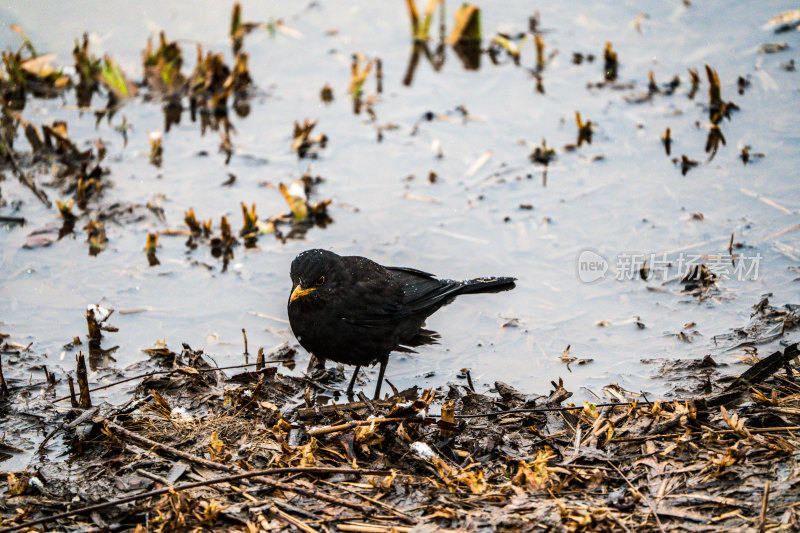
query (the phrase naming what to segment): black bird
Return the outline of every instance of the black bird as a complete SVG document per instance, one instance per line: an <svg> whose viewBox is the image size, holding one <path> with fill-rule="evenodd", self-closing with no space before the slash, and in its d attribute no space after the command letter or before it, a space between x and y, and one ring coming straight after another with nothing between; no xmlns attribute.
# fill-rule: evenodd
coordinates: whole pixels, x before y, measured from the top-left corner
<svg viewBox="0 0 800 533"><path fill-rule="evenodd" d="M393 351L414 352L411 348L435 342L438 334L423 328L426 318L461 294L499 292L515 288L514 277L492 277L461 281L442 279L416 269L401 267L384 267L366 258L357 256L340 256L327 250L313 249L300 253L293 261L291 267L292 292L288 304L288 314L292 330L300 344L319 359L355 365L356 369L347 389L347 397L352 397L354 383L361 365L381 364L374 398L378 399L389 355Z"/></svg>

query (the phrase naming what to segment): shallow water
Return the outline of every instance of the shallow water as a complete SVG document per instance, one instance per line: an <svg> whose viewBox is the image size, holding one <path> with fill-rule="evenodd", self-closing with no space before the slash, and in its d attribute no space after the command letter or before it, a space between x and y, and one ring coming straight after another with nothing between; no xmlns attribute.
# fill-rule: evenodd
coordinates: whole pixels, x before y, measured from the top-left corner
<svg viewBox="0 0 800 533"><path fill-rule="evenodd" d="M47 210L7 172L0 215L25 216L25 227L0 225L0 330L18 344L34 343L26 357L4 359L7 376L41 383L43 363L60 376L75 369L73 355L62 347L76 335L86 335L85 307L95 303L118 310L108 322L120 330L105 336L103 347L119 346L107 368L96 367L89 378L100 384L117 370L148 357L141 351L163 338L176 351L182 342L207 351L220 366L244 362L241 329L246 328L251 353L293 339L286 320L290 261L301 250L318 247L369 257L383 264L410 266L452 278L507 274L519 278L516 291L461 298L432 317L427 325L441 334L441 344L392 358L386 377L399 387L445 385L467 366L483 391L499 379L527 391L545 393L558 377L582 398L613 381L630 390L662 394L671 388L644 359L714 356L718 362L735 364L742 352L712 338L747 324L754 304L767 292L774 306L798 302L798 275L800 230L773 235L800 222L798 75L780 67L798 54L800 33L775 34L760 27L771 17L796 6L789 1L754 4L711 2L685 8L681 2L615 3L574 2L571 7L539 6L548 63L541 75L545 94L535 91L533 44L526 42L520 68L507 60L495 67L484 54L480 69L467 71L449 47L439 73L422 57L409 87L402 83L412 47L405 3L315 3L299 8L283 2L242 2L245 20L282 19L301 36L257 31L244 38L257 91L247 118L233 116L235 154L226 166L216 131L203 135L187 115L165 135L162 168L149 165L147 132L164 127L160 103L131 101L107 123L75 109L73 98L29 101L23 116L37 122L65 118L72 138L88 145L100 136L106 144L112 185L102 200L145 204L161 195L166 225L143 207L144 221L119 225L107 222L108 248L96 257L88 256L82 219L74 235L41 249L22 249L28 233L49 224L61 225L56 209ZM132 79L141 79L141 53L148 37L163 28L169 40L179 39L191 73L197 42L230 58L228 2L83 3L80 7L25 1L0 11L0 47L19 46L19 39L7 26L20 23L40 50L56 52L60 64L70 65L73 40L89 30L94 54L110 53ZM184 237L160 236L157 267L149 267L143 249L148 232L184 227L183 212L192 206L201 220L228 214L236 232L241 225L239 202L255 202L261 219L287 209L280 192L262 184L298 179L306 170L325 179L312 199L333 198L331 225L284 244L265 234L252 251L239 246L227 273L205 245L188 252ZM648 281L615 279L618 254L668 254L674 262L700 255L726 254L732 231L744 261L759 256L756 279L722 280L718 297L699 301L656 274ZM377 121L353 112L347 89L353 52L383 59L383 92L374 104ZM706 164L707 90L704 62L718 70L724 99L742 108L720 124L727 144ZM532 5L526 2L481 3L484 44L498 32L526 32ZM329 143L316 160L300 159L290 150L293 121L318 120L315 132L328 134ZM619 83L635 83L634 89L586 88L602 80L602 51L609 40L620 57ZM611 262L605 280L583 283L576 270L580 253L589 248ZM625 100L646 93L649 69L661 85L678 73L682 82L674 94L635 104ZM596 126L592 144L569 153L562 147L576 141L575 110ZM686 155L702 163L684 176L665 154L660 137L668 126L673 134L672 156ZM543 168L527 158L543 138L558 152L543 185ZM695 99L688 99L688 68L698 69L702 80ZM567 366L558 359L568 344L574 357L594 359L590 364ZM745 166L738 156L745 144L766 157ZM759 53L762 43L786 41L791 49L777 54ZM127 147L116 130L124 116L133 127ZM318 95L327 82L334 90L335 102L325 106ZM572 64L572 52L595 54L594 63ZM122 386L99 395L119 401L127 392ZM693 343L676 337L692 321ZM737 76L752 81L742 96L737 93ZM375 125L397 124L377 140ZM451 29L455 3L447 3L446 25ZM472 173L471 168L488 150L492 157ZM305 368L308 356L301 348L296 372ZM376 93L372 76L364 87L367 96ZM222 186L229 173L237 175L233 187ZM15 199L24 202L17 214L10 207ZM465 121L457 106L465 106L471 119ZM428 110L441 118L421 120ZM634 24L641 9L648 17Z"/></svg>

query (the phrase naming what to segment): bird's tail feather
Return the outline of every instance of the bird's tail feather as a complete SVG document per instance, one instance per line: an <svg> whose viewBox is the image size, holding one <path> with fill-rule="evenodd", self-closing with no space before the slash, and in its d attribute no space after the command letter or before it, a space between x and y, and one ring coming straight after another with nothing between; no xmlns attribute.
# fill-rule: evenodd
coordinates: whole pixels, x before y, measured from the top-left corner
<svg viewBox="0 0 800 533"><path fill-rule="evenodd" d="M414 293L414 297L406 301L402 312L404 317L418 313L426 313L426 317L440 307L447 304L455 297L463 294L486 293L493 293L513 289L515 285L515 278L507 277L489 277L463 281L431 279L432 288L426 291Z"/></svg>
<svg viewBox="0 0 800 533"><path fill-rule="evenodd" d="M478 278L461 282L460 286L454 294L494 293L505 291L515 288L515 284L516 278L510 277L489 277L487 278Z"/></svg>

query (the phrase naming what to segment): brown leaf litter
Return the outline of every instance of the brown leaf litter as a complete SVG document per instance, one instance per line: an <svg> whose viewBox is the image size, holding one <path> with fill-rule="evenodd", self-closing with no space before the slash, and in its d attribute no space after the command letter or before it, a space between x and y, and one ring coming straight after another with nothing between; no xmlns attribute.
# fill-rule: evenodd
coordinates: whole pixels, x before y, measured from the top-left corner
<svg viewBox="0 0 800 533"><path fill-rule="evenodd" d="M628 531L640 530L703 531L794 531L799 526L800 368L796 343L763 358L753 355L750 369L734 380L722 378L711 364L702 364L710 389L682 390L682 399L652 399L612 386L604 389L610 402L566 404L571 395L559 381L547 396L528 395L500 382L486 395L460 384L445 390L397 391L383 400L339 405L329 401L330 382L282 375L272 363L285 363L295 352L283 346L265 359L262 351L253 370L231 375L209 364L207 355L186 346L178 354L161 342L149 353L159 370L146 374L130 401L120 407L104 403L87 410L66 407L53 433L62 432L70 463L48 462L35 469L6 473L0 484L0 533L40 524L69 531L94 527L133 531L268 531L273 530L385 532L398 531ZM797 326L796 316L765 304L757 313L786 330ZM0 408L12 414L20 409L18 384L9 382L10 398Z"/></svg>

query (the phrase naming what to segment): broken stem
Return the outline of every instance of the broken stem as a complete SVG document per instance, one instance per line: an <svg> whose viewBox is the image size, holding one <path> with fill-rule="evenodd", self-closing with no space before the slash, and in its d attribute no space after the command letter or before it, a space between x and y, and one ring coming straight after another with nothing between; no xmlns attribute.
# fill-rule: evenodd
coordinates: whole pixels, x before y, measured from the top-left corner
<svg viewBox="0 0 800 533"><path fill-rule="evenodd" d="M87 409L91 407L91 402L85 358L83 354L79 352L78 356L76 357L77 361L77 369L76 374L79 390L79 408Z"/></svg>

